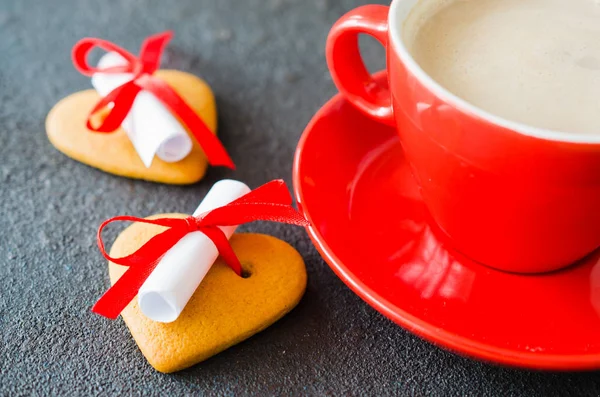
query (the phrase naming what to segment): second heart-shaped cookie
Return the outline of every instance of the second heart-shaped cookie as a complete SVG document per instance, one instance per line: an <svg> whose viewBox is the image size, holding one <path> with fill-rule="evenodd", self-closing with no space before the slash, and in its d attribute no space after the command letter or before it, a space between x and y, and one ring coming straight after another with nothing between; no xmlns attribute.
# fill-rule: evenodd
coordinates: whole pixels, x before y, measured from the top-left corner
<svg viewBox="0 0 600 397"><path fill-rule="evenodd" d="M305 266L302 258L296 250L284 241L264 234L241 233L233 235L230 242L244 269L244 277L239 277L220 259L214 264L177 320L171 323L162 323L153 321L144 316L140 310L136 299L123 310L122 317L143 354L151 365L160 372L174 372L196 364L244 340L266 328L285 315L297 305L305 291L307 278ZM109 254L114 257L121 257L133 252L165 228L159 226L135 223L124 230L115 241ZM109 274L113 285L128 268L109 262ZM186 217L182 214L155 215L149 218L170 217Z"/></svg>

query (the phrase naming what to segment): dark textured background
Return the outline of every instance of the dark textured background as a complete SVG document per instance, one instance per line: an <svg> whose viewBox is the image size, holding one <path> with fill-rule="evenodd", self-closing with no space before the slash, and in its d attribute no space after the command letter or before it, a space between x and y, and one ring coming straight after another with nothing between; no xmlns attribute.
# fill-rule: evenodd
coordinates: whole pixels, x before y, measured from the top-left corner
<svg viewBox="0 0 600 397"><path fill-rule="evenodd" d="M434 347L388 321L353 294L323 262L302 229L265 224L246 226L241 229L265 232L290 241L305 258L310 278L305 298L293 312L269 329L197 366L173 375L158 374L146 363L121 320L110 321L90 313L90 307L108 285L106 266L95 245L95 229L103 219L119 214L147 215L160 212L192 211L211 185L222 177L236 177L254 187L280 176L291 182L292 155L301 132L319 106L335 93L324 59L324 43L328 29L339 16L362 2L355 0L287 0L81 1L0 1L0 333L0 395L122 395L157 394L287 395L291 394L382 395L600 395L600 373L540 373L503 368L466 359ZM114 177L73 161L54 150L45 137L44 116L56 101L72 92L90 87L89 81L73 69L69 56L72 45L82 36L97 36L116 42L136 53L144 36L166 29L174 29L177 35L167 50L163 65L200 75L212 85L218 100L220 136L239 167L235 173L222 169L211 169L203 182L189 187L174 187ZM374 68L383 66L383 51L371 42L365 42L365 50L376 61L369 65Z"/></svg>

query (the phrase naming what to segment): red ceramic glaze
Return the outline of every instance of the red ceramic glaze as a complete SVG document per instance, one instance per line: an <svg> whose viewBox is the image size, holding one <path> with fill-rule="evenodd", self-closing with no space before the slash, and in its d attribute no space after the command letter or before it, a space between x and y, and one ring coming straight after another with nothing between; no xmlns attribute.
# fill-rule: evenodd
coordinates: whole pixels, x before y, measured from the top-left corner
<svg viewBox="0 0 600 397"><path fill-rule="evenodd" d="M416 0L394 0L391 6L363 6L352 11L340 19L331 30L327 46L328 63L335 83L346 98L371 118L396 127L404 151L425 202L434 220L451 239L456 248L479 262L508 271L529 273L550 271L564 267L585 256L600 246L600 135L594 137L538 129L502 119L474 107L445 90L431 79L413 60L404 46L399 28ZM390 90L375 81L364 67L357 46L358 33L372 34L386 48Z"/></svg>
<svg viewBox="0 0 600 397"><path fill-rule="evenodd" d="M309 233L317 248L336 273L348 286L373 307L401 326L435 343L455 351L487 360L523 367L569 370L600 368L600 254L593 254L581 263L553 273L530 275L502 272L476 263L453 250L441 232L430 224L430 217L394 129L372 120L338 95L325 105L310 122L299 143L294 164L294 188L299 207L311 222ZM498 234L490 227L486 227L493 237ZM385 77L378 82L384 85Z"/></svg>

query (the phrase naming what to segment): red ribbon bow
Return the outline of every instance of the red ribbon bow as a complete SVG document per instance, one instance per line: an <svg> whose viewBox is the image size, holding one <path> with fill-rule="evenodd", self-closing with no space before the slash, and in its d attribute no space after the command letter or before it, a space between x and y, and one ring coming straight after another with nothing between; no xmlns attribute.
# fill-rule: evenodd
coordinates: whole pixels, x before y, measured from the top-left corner
<svg viewBox="0 0 600 397"><path fill-rule="evenodd" d="M116 88L98 102L88 116L87 125L88 129L98 132L109 133L118 129L129 112L138 93L143 90L150 92L158 99L187 126L204 151L209 163L214 166L222 165L234 169L235 165L218 139L189 105L166 82L152 75L159 67L163 50L173 36L172 32L168 31L148 37L142 44L139 58L120 47L108 41L95 38L84 38L75 45L72 52L72 57L75 68L87 77L99 72L108 74L129 73L133 74L132 80ZM127 65L104 68L91 67L87 61L87 56L96 46L110 52L115 52L122 56L127 61ZM94 127L91 122L92 116L112 102L114 105L109 114L98 127Z"/></svg>
<svg viewBox="0 0 600 397"><path fill-rule="evenodd" d="M308 221L291 206L292 199L283 180L274 180L256 189L225 206L207 212L196 217L147 219L128 216L118 216L105 221L99 228L97 238L101 253L108 261L130 267L115 284L97 301L92 311L114 320L134 298L145 281L153 271L164 254L188 233L200 231L213 241L224 261L240 276L242 268L224 233L218 226L233 226L260 220L304 226L308 226ZM131 221L163 226L169 229L153 237L133 254L119 258L114 258L107 254L102 239L102 231L109 224L116 221Z"/></svg>

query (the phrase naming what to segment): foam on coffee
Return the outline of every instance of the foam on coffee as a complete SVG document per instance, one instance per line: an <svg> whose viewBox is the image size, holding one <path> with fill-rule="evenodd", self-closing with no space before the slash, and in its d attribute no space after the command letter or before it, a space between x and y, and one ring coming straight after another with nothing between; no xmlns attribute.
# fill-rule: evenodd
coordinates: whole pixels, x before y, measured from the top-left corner
<svg viewBox="0 0 600 397"><path fill-rule="evenodd" d="M402 34L407 47L418 64L437 82L454 94L484 110L501 117L540 128L573 133L600 134L600 0L420 0L402 26Z"/></svg>

